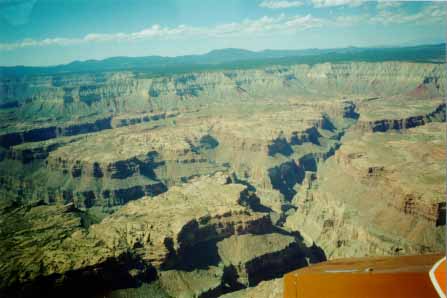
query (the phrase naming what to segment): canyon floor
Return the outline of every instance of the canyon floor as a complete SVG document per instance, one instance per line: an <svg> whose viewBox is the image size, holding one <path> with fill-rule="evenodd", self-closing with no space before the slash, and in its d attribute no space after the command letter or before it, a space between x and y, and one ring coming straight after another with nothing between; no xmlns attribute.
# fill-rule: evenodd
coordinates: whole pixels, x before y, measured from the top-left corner
<svg viewBox="0 0 447 298"><path fill-rule="evenodd" d="M346 62L340 63L275 65L244 69L219 70L156 76L130 71L88 72L84 73L8 76L0 81L0 293L8 297L64 296L122 297L282 297L282 276L287 272L322 261L342 257L423 254L445 251L445 149L446 143L445 64L396 61L373 62Z"/></svg>

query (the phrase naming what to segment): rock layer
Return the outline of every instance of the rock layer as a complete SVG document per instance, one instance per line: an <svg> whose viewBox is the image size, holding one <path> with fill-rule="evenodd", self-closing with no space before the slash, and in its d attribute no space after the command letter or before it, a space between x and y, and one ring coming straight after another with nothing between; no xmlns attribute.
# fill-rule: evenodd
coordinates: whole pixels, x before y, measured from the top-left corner
<svg viewBox="0 0 447 298"><path fill-rule="evenodd" d="M277 234L267 234L263 235L244 235L232 236L223 240L217 244L219 254L225 266L234 267L238 278L238 282L246 286L256 286L260 281L280 277L293 268L298 268L308 265L305 256L304 251L296 241L294 237Z"/></svg>
<svg viewBox="0 0 447 298"><path fill-rule="evenodd" d="M74 282L88 272L92 272L94 280L98 280L98 287L108 287L130 286L142 280L153 270L174 268L182 263L183 251L202 242L221 239L235 234L264 233L273 230L269 215L252 211L251 206L255 207L260 202L248 193L244 185L230 184L227 176L215 176L196 180L182 187L174 187L166 193L153 198L147 198L128 204L98 224L89 225L89 216L71 205L64 207L42 205L5 209L2 215L2 224L9 228L2 230L2 275L1 286L6 292L20 288L28 294L38 285L54 285L59 281ZM106 274L119 273L123 279L119 282ZM30 284L29 288L22 288L23 284ZM35 253L38 245L39 252Z"/></svg>
<svg viewBox="0 0 447 298"><path fill-rule="evenodd" d="M357 134L347 136L344 144L331 161L326 163L318 173L317 179L309 183L306 191L294 199L297 205L296 213L287 218L286 226L300 231L304 236L322 246L328 257L375 255L416 254L442 251L444 247L442 228L438 226L444 214L445 173L440 169L444 167L445 126L439 122L410 129L406 133L365 134L359 138Z"/></svg>
<svg viewBox="0 0 447 298"><path fill-rule="evenodd" d="M280 295L280 280L272 280L289 270L328 258L373 255L385 255L432 252L445 249L442 228L445 223L444 178L445 69L441 64L394 62L375 63L347 62L309 65L272 66L246 70L228 70L155 76L137 72L82 73L8 78L0 81L0 220L3 228L0 232L0 294L4 296L26 296L36 292L43 296L60 296L67 292L81 297L91 293L106 297L117 289L141 286L131 293L160 293L165 296L215 297L237 290L234 296L261 297ZM85 285L89 293L79 293L79 284Z"/></svg>

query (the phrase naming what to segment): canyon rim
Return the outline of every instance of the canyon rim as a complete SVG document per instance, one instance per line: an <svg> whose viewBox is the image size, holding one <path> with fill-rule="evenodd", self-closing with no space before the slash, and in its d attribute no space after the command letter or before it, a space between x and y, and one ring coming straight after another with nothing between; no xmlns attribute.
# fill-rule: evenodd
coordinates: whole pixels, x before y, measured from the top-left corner
<svg viewBox="0 0 447 298"><path fill-rule="evenodd" d="M433 29L445 23L445 7L436 2L354 1L251 1L223 7L213 19L220 20L230 11L251 11L243 5L253 5L253 11L244 20L216 24L208 20L185 19L188 10L178 1L158 6L134 1L125 8L139 21L141 5L150 5L158 14L147 14L153 20L168 20L167 8L176 9L172 15L188 25L167 22L136 32L128 28L113 34L113 26L108 10L121 17L120 5L91 1L105 9L95 14L104 18L103 33L81 34L95 21L84 19L91 15L87 2L56 4L49 1L7 1L0 7L1 35L0 50L0 106L0 297L164 297L201 298L224 297L282 297L282 276L290 271L328 260L353 257L416 255L445 252L446 185L445 160L446 134L446 102L445 30ZM363 39L350 33L356 25L371 31L372 22L379 37L388 38L391 31L398 35L392 45L339 46L340 39L363 45ZM47 22L62 22L49 9L46 22L36 14L48 7L65 13L69 25L75 18L79 28L64 25L56 32L68 37L51 36ZM145 56L138 51L150 44L170 54ZM318 37L334 41L334 45L324 47L304 33L314 29ZM290 48L272 50L267 46L290 38ZM193 54L169 53L180 45L188 49L198 45ZM398 38L411 33L415 44L407 44ZM298 49L294 42L300 38L310 43ZM429 30L438 42L426 41ZM220 46L219 40L226 40L232 48ZM70 62L73 50L79 61ZM209 50L200 52L201 41ZM191 1L204 9L209 6ZM29 33L32 39L20 38Z"/></svg>

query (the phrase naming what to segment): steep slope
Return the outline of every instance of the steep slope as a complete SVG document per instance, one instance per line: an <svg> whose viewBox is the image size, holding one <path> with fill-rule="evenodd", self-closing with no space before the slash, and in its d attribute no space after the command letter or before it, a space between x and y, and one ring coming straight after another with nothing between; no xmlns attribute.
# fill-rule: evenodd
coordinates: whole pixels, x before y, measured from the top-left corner
<svg viewBox="0 0 447 298"><path fill-rule="evenodd" d="M10 206L2 210L2 225L8 228L2 230L0 236L3 244L1 248L1 292L9 296L57 295L68 291L74 295L91 295L112 289L130 287L155 279L158 271L163 286L169 292L173 292L174 281L169 277L169 284L163 284L166 277L186 273L188 266L199 266L190 257L200 260L207 270L203 270L202 279L213 279L217 282L215 295L231 290L225 283L236 283L237 275L221 272L221 276L216 280L216 269L210 269L210 265L219 266L220 257L193 254L223 239L236 235L265 234L276 239L286 238L288 245L294 245L301 254L301 265L307 264L306 257L310 249L301 244L297 238L276 234L268 213L256 211L260 208L259 199L241 184L232 184L228 176L218 174L211 177L202 177L180 187L174 187L167 192L154 198L145 198L128 204L98 224L90 225L88 215L72 206L51 206L42 203L20 207ZM253 258L264 259L264 254L277 253L278 248L273 245L264 245L263 254L254 254ZM81 289L77 286L81 283L86 286ZM201 283L197 291L203 291ZM257 275L256 270L250 274Z"/></svg>
<svg viewBox="0 0 447 298"><path fill-rule="evenodd" d="M0 291L10 296L29 295L34 292L49 296L68 292L80 296L91 294L110 297L154 293L167 297L217 297L222 295L259 296L280 295L279 277L286 272L328 258L371 255L388 255L445 251L443 228L445 224L444 184L445 110L445 70L442 64L398 62L345 62L341 63L279 65L246 69L194 72L154 76L136 71L94 72L7 77L0 82L0 221L3 227L0 232ZM79 284L85 284L87 292L79 293Z"/></svg>
<svg viewBox="0 0 447 298"><path fill-rule="evenodd" d="M9 78L1 81L1 104L6 106L1 111L1 116L4 120L0 141L1 146L9 146L20 142L20 137L12 134L22 131L30 131L38 126L43 129L45 123L51 122L56 126L62 126L70 119L76 123L104 119L112 115L129 112L180 110L189 110L215 103L232 103L241 101L282 100L298 95L335 96L355 96L366 97L399 95L418 96L442 96L445 92L445 72L442 65L434 64L386 62L380 63L368 63L356 62L354 63L278 66L273 66L261 69L195 73L147 78L132 72L126 72ZM427 89L429 93L410 94L419 87ZM21 121L20 127L13 121ZM50 139L51 135L45 135L46 139ZM39 139L27 139L35 141Z"/></svg>
<svg viewBox="0 0 447 298"><path fill-rule="evenodd" d="M369 133L359 136L356 132L346 136L340 149L331 160L324 164L317 174L309 183L306 190L294 198L296 212L288 217L285 225L293 230L297 230L306 238L322 246L328 258L373 255L420 254L444 250L445 201L445 174L444 170L445 150L445 124L434 123L410 129L404 132Z"/></svg>
<svg viewBox="0 0 447 298"><path fill-rule="evenodd" d="M214 110L210 109L164 117L128 126L122 126L100 132L17 145L9 148L0 164L4 165L0 171L1 196L22 201L40 199L53 203L63 203L74 202L78 208L103 207L111 208L148 195L153 196L165 191L170 187L186 181L196 176L212 174L218 171L227 171L242 181L268 193L277 192L276 198L285 195L289 200L296 184L300 182L307 165L331 155L338 144L337 137L351 119L345 117L345 109L352 104L340 101L332 102L323 101L313 104L297 101L294 106L265 104L251 105L239 105L224 109ZM278 211L281 199L273 199L265 203ZM281 177L289 174L295 178L284 184ZM330 121L340 121L338 129Z"/></svg>

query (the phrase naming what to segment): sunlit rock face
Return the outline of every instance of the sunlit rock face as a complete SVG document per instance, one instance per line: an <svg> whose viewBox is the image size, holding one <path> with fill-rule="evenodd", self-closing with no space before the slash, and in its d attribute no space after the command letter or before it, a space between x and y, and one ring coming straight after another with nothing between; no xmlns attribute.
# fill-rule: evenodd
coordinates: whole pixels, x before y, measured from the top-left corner
<svg viewBox="0 0 447 298"><path fill-rule="evenodd" d="M89 292L104 296L156 293L162 297L281 297L282 274L300 267L330 258L372 255L420 254L444 250L445 198L445 70L442 64L396 62L368 62L258 67L244 70L226 70L153 76L133 71L14 77L0 81L0 222L3 227L0 231L0 287L7 296L26 296L36 292L48 296L71 292L84 295L77 285L84 284Z"/></svg>
<svg viewBox="0 0 447 298"><path fill-rule="evenodd" d="M65 120L88 116L157 110L189 109L202 106L212 102L231 103L243 101L257 101L265 99L283 99L299 95L336 96L380 96L437 97L445 93L445 72L442 64L435 64L392 62L373 63L359 62L352 63L279 66L248 70L235 70L181 74L152 78L133 72L114 72L95 74L73 74L10 78L3 79L0 83L2 109L20 108L20 114L13 115L24 121L32 119L61 119Z"/></svg>
<svg viewBox="0 0 447 298"><path fill-rule="evenodd" d="M243 185L232 183L228 176L219 173L214 175L197 178L182 186L173 187L165 193L152 198L147 197L128 204L99 223L95 223L90 214L75 208L73 204L63 206L40 203L21 207L5 206L2 210L2 223L9 228L3 230L0 236L4 245L2 249L2 291L6 294L29 295L34 292L44 293L46 286L54 287L63 279L60 291L76 290L76 283L89 281L86 290L95 291L125 287L130 287L155 279L158 271L162 282L169 276L181 275L197 266L205 266L201 279L215 278L209 290L216 289L216 295L231 290L226 283L238 284L238 275L233 275L230 267L218 269L221 257L228 267L234 259L226 248L241 237L243 246L255 248L257 240L267 240L263 247L242 255L247 262L246 269L251 281L259 282L263 275L255 269L264 269L265 261L276 266L276 274L285 273L286 269L279 265L298 256L302 259L293 260L296 264L293 268L307 264L306 257L312 249L307 247L291 234L287 236L276 233L268 212L262 211L259 199ZM180 290L171 284L166 286L168 292L174 293ZM194 251L208 252L208 255L192 255ZM197 292L204 291L201 287L196 287ZM281 255L287 251L287 259ZM26 264L39 264L39 266L30 266ZM191 255L199 263L191 260ZM22 289L21 284L29 285ZM216 251L212 252L213 243ZM48 292L52 295L58 292Z"/></svg>
<svg viewBox="0 0 447 298"><path fill-rule="evenodd" d="M368 133L361 135L356 131L346 135L342 146L332 159L319 170L317 177L310 181L305 191L293 198L298 210L287 218L286 226L298 230L323 247L328 257L375 255L422 254L444 250L445 202L444 198L445 188L444 157L445 145L445 123L431 123L401 132L395 131L384 133Z"/></svg>

